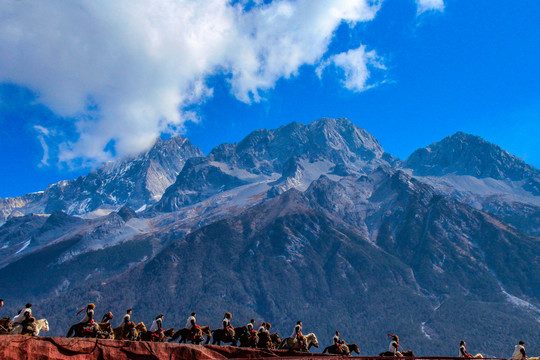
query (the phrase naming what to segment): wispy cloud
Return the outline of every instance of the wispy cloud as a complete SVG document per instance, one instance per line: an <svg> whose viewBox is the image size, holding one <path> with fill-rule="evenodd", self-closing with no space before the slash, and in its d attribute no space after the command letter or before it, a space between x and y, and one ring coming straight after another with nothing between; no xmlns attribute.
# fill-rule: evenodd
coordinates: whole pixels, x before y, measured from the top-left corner
<svg viewBox="0 0 540 360"><path fill-rule="evenodd" d="M38 125L34 125L34 130L38 133L37 138L41 145L43 150L43 155L39 165L42 166L48 166L49 164L49 147L45 139L50 133L50 131L46 128L42 126Z"/></svg>
<svg viewBox="0 0 540 360"><path fill-rule="evenodd" d="M373 50L367 52L365 46L360 46L359 48L350 50L349 51L334 55L319 65L316 70L317 74L321 78L323 74L323 70L330 66L333 66L343 71L344 78L342 81L344 87L352 91L361 92L373 86L367 83L371 75L371 70L385 70L386 68L382 61Z"/></svg>
<svg viewBox="0 0 540 360"><path fill-rule="evenodd" d="M374 18L380 6L379 0L279 0L267 4L238 2L234 5L228 0L163 0L159 1L129 0L110 1L106 0L51 1L7 0L0 3L0 54L0 82L10 82L30 88L38 94L38 99L60 117L74 119L79 139L61 146L59 158L62 162L83 158L99 161L107 160L112 154L104 149L113 139L118 156L139 152L149 146L160 133L181 131L185 121L198 119L195 113L183 111L190 105L201 103L213 95L206 82L207 77L221 74L229 79L232 95L244 102L260 101L264 91L272 88L278 79L293 77L304 64L317 66L327 51L335 30L344 22L351 26ZM334 65L343 68L347 77L344 82L347 88L358 90L364 88L369 75L368 66L374 66L375 54L361 48L331 58ZM40 141L45 141L44 133L40 133ZM42 164L49 160L45 155Z"/></svg>
<svg viewBox="0 0 540 360"><path fill-rule="evenodd" d="M438 11L443 11L444 9L444 1L442 0L416 0L417 8L417 13L419 14L424 13L424 12L433 10Z"/></svg>

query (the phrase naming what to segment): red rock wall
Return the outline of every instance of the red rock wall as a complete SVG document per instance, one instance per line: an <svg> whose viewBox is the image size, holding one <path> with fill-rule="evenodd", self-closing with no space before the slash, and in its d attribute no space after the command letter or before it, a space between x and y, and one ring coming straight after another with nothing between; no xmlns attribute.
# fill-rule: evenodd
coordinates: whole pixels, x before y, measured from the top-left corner
<svg viewBox="0 0 540 360"><path fill-rule="evenodd" d="M0 360L115 360L170 360L191 359L196 360L219 359L259 359L268 358L312 360L322 360L326 358L336 359L341 357L328 355L291 352L285 350L273 351L258 349L251 349L228 346L216 346L210 345L202 346L173 343L158 343L72 338L28 337L18 335L14 336L0 336ZM422 358L407 358L407 360L455 360L460 358L424 357ZM391 360L394 358L366 357L354 357L360 360ZM483 359L487 360L504 360L502 359Z"/></svg>
<svg viewBox="0 0 540 360"><path fill-rule="evenodd" d="M301 357L306 360L313 357L309 355L284 351L278 351L274 352L260 349L250 349L227 346L201 346L172 343L155 343L112 340L104 340L73 338L27 337L19 335L15 336L0 336L0 360L7 360L121 360L166 360L193 359L197 360L216 359L258 359L270 357ZM319 358L325 355L313 355Z"/></svg>

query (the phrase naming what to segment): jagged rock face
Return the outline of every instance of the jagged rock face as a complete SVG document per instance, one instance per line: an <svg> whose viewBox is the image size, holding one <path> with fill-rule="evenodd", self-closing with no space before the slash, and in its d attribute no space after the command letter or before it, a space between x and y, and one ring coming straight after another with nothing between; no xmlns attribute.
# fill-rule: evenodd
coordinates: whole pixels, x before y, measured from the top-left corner
<svg viewBox="0 0 540 360"><path fill-rule="evenodd" d="M56 210L60 210L73 215L82 215L100 208L108 208L115 209L125 205L137 209L147 204L151 204L159 200L167 187L172 184L188 158L203 155L199 148L192 145L189 140L178 136L165 141L158 139L155 145L148 151L134 158L125 160L107 163L85 176L81 176L75 180L62 181L47 188L44 192L32 195L30 199L26 196L21 197L18 201L11 199L0 200L0 208L5 217L16 209L24 214L33 212L50 214Z"/></svg>
<svg viewBox="0 0 540 360"><path fill-rule="evenodd" d="M391 155L385 153L375 138L346 119L328 119L324 118L307 125L292 123L273 130L262 129L253 132L238 144L223 144L214 148L205 160L195 158L183 169L174 185L170 187L156 208L160 211L175 211L182 207L205 199L225 190L250 183L271 181L268 196L273 197L291 188L306 189L309 183L324 173L334 173L338 176L369 171L381 164L389 164L384 158L390 159Z"/></svg>
<svg viewBox="0 0 540 360"><path fill-rule="evenodd" d="M363 129L359 128L346 119L328 119L324 118L307 125L292 123L274 130L256 130L235 146L230 144L219 146L212 150L209 156L211 159L266 174L273 172L280 173L285 163L292 157L305 157L311 161L322 159L329 160L336 164L349 163L356 161L368 162L382 157L384 152L377 140Z"/></svg>
<svg viewBox="0 0 540 360"><path fill-rule="evenodd" d="M415 175L426 176L440 176L451 173L455 173L459 175L471 175L479 178L490 177L496 179L507 179L515 181L523 180L531 177L540 178L540 172L520 159L510 154L496 145L490 143L479 137L459 132L427 147L417 150L404 162L403 166L414 170Z"/></svg>

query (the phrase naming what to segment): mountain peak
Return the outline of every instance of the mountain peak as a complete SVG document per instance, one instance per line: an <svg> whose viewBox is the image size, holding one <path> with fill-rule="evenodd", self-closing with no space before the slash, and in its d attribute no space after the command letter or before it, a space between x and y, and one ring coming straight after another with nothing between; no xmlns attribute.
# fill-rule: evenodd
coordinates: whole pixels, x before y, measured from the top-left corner
<svg viewBox="0 0 540 360"><path fill-rule="evenodd" d="M535 168L497 145L491 143L478 136L462 132L458 132L426 147L419 149L412 153L404 163L402 167L413 169L415 174L421 176L441 176L453 173L459 175L469 175L479 178L484 178L488 177L496 179L517 181L540 176L540 172Z"/></svg>

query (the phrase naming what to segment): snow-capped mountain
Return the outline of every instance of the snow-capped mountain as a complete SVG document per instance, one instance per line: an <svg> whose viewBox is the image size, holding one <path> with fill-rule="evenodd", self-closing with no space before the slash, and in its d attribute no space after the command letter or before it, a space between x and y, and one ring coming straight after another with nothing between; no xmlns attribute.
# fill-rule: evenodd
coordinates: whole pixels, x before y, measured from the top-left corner
<svg viewBox="0 0 540 360"><path fill-rule="evenodd" d="M288 335L297 320L303 320L305 331L315 332L325 342L337 328L348 341L359 342L363 353L376 354L386 349L386 333L399 333L403 346L421 354L454 355L459 340L465 339L479 351L500 357L516 336L530 341L529 351L540 351L532 340L540 338L540 197L526 185L538 177L538 170L491 144L470 135L458 134L414 153L404 163L386 153L374 137L345 119L322 119L307 125L292 123L274 130L257 130L236 144L221 144L205 156L195 148L171 180L167 189L151 192L146 184L140 197L121 197L124 182L135 178L123 162L107 164L97 171L107 192L126 201L102 204L94 209L113 208L104 216L75 216L72 205L86 201L83 195L62 198L64 211L10 217L0 229L0 285L13 312L20 302L32 301L40 315L48 318L54 334L62 334L74 320L72 314L87 302L95 302L99 312L112 310L115 315L133 306L135 319L146 322L158 313L165 313L167 326L182 326L188 313L197 310L199 322L219 327L223 312L232 311L234 325L253 318L270 321L282 335ZM168 163L165 155L158 161L164 172L173 173Z"/></svg>
<svg viewBox="0 0 540 360"><path fill-rule="evenodd" d="M158 139L151 149L135 157L119 161L111 161L86 175L73 180L62 181L50 186L42 192L26 195L16 198L0 199L0 222L4 221L11 216L17 216L34 213L41 213L50 214L55 211L59 210L72 215L85 215L100 209L97 214L105 214L126 205L136 209L152 204L159 200L167 187L173 183L188 158L199 156L204 156L202 152L187 139L178 136L165 141Z"/></svg>
<svg viewBox="0 0 540 360"><path fill-rule="evenodd" d="M495 215L522 230L531 234L540 235L540 220L538 216L540 212L540 171L499 147L484 140L479 137L459 132L438 142L413 152L407 160L403 162L402 166L413 170L415 177L435 187L440 191L474 207Z"/></svg>

